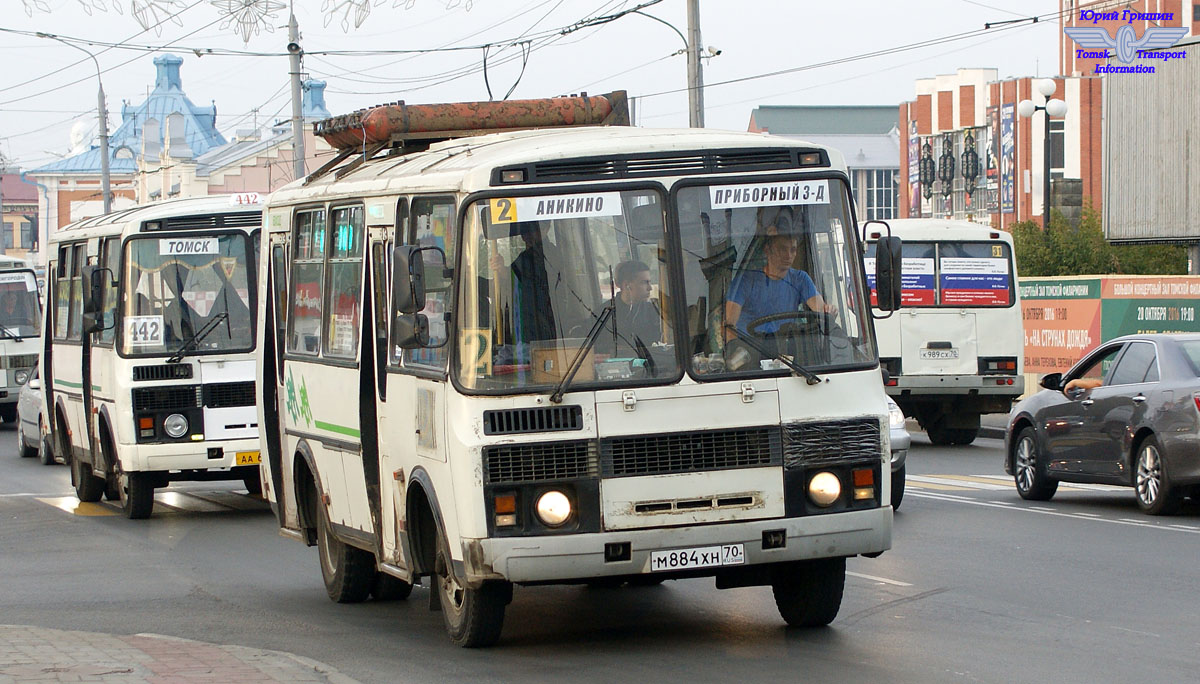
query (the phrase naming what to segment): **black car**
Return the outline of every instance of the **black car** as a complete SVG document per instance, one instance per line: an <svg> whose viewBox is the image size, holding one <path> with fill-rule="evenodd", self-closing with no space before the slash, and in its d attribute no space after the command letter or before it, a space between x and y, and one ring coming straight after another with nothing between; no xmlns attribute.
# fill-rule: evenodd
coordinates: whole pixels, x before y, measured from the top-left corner
<svg viewBox="0 0 1200 684"><path fill-rule="evenodd" d="M1120 337L1098 346L1065 374L1051 373L1041 380L1042 391L1019 402L1010 413L1006 437L1005 471L1014 477L1018 494L1026 500L1048 500L1053 496L1060 481L1134 486L1138 505L1144 512L1155 515L1176 513L1185 496L1200 497L1200 334L1145 334Z"/></svg>

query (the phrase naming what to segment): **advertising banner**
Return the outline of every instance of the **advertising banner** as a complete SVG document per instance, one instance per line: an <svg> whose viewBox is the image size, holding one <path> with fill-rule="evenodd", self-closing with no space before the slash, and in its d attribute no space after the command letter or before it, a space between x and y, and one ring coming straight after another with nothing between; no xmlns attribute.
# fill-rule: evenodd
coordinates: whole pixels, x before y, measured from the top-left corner
<svg viewBox="0 0 1200 684"><path fill-rule="evenodd" d="M1103 279L1102 297L1103 301L1101 335L1105 341L1125 334L1169 332L1200 332L1200 325L1196 317L1196 309L1200 307L1200 278L1184 276L1138 276L1124 277L1114 276Z"/></svg>
<svg viewBox="0 0 1200 684"><path fill-rule="evenodd" d="M986 213L993 214L999 213L999 171L998 167L999 145L999 122L998 109L994 106L987 109L987 125L983 132L985 153L984 157L985 209Z"/></svg>
<svg viewBox="0 0 1200 684"><path fill-rule="evenodd" d="M915 119L909 122L908 155L909 202L910 217L920 217L920 195L919 174L920 138L917 132L917 123Z"/></svg>
<svg viewBox="0 0 1200 684"><path fill-rule="evenodd" d="M1014 121L1015 117L1015 104L1006 104L1001 107L1000 120L1000 162L1001 166L1000 177L1000 204L1002 213L1014 213L1015 209L1014 161L1015 141Z"/></svg>
<svg viewBox="0 0 1200 684"><path fill-rule="evenodd" d="M1101 278L1070 277L1047 279L1021 279L1019 288L1025 337L1024 356L1025 372L1041 374L1066 371L1089 350L1101 341L1100 332L1101 306Z"/></svg>
<svg viewBox="0 0 1200 684"><path fill-rule="evenodd" d="M979 258L943 257L940 261L940 273L941 303L952 305L1008 305L1010 290L1009 262L1008 258Z"/></svg>

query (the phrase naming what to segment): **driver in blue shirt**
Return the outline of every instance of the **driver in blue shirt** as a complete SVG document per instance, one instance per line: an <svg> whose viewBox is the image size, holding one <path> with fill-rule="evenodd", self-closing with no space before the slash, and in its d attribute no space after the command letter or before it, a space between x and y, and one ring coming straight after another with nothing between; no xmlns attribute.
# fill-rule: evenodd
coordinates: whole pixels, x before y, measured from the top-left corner
<svg viewBox="0 0 1200 684"><path fill-rule="evenodd" d="M836 313L836 307L825 302L811 277L803 271L791 267L798 253L798 239L796 235L780 234L773 225L769 230L764 250L766 262L762 270L744 271L734 278L725 307L725 320L744 333L749 333L748 326L755 320L769 315L800 310L802 304L816 312ZM786 320L762 324L756 329L760 333L774 334ZM726 341L736 338L735 331L726 327L725 334Z"/></svg>

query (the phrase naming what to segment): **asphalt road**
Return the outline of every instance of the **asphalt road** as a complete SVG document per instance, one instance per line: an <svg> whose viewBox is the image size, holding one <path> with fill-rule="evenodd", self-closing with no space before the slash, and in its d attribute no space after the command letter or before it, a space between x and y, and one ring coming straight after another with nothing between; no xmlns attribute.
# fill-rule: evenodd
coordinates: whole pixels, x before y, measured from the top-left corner
<svg viewBox="0 0 1200 684"><path fill-rule="evenodd" d="M1195 681L1200 663L1200 507L1191 501L1176 518L1148 518L1138 512L1130 489L1063 486L1051 503L1022 502L1002 473L999 440L982 439L970 447L934 448L918 433L908 462L909 490L895 521L894 549L877 559L851 559L842 611L829 629L785 630L767 587L717 591L710 580L677 581L650 588L517 587L499 646L479 652L452 647L444 635L439 614L428 611L428 590L418 587L407 602L337 605L325 598L315 550L279 536L268 507L225 484L201 483L160 491L153 519L128 521L106 504L75 510L67 469L16 456L14 432L0 432L0 623L128 634L148 632L210 642L286 651L321 661L362 682L531 681L612 682L848 681L993 682Z"/></svg>

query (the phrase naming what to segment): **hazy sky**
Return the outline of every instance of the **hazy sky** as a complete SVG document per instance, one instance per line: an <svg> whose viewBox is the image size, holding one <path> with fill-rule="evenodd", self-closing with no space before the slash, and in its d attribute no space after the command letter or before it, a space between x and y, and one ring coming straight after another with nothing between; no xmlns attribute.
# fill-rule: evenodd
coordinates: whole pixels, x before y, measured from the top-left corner
<svg viewBox="0 0 1200 684"><path fill-rule="evenodd" d="M703 43L722 51L704 63L706 122L709 127L745 130L753 107L763 104L894 104L913 98L914 80L969 67L997 67L1000 76L1048 75L1056 70L1058 22L1025 23L952 42L728 84L722 82L828 62L984 29L983 24L1052 13L1059 7L1053 0L820 1L700 0ZM557 31L583 20L637 7L637 0L367 0L371 12L361 27L341 28L346 8L358 0L294 0L305 52L419 50L533 39L523 73L520 47L492 47L487 60L492 96L500 100L516 83L510 98L544 97L584 90L594 94L622 88L637 97L639 125L660 127L687 126L686 65L682 39L669 26L637 14L563 35ZM229 28L221 29L221 16L212 0L142 0L176 13L182 25L166 22L159 33L143 30L130 13L131 0L1 0L6 11L0 18L0 29L47 33L99 42L188 50L181 69L184 91L196 105L217 104L219 129L225 134L290 116L286 56L197 56L190 50L225 49L282 54L287 41L286 9L277 13L274 32L261 31L246 43ZM83 121L89 136L96 136L96 67L82 51L45 38L2 32L0 44L0 154L28 170L67 153L73 123ZM482 71L483 49L410 55L327 56L307 53L303 66L308 75L328 81L327 105L336 114L387 101L441 102L489 99ZM110 133L119 123L121 102L141 103L154 81L153 52L85 45L98 59L108 102ZM686 32L685 0L665 0L643 10Z"/></svg>

